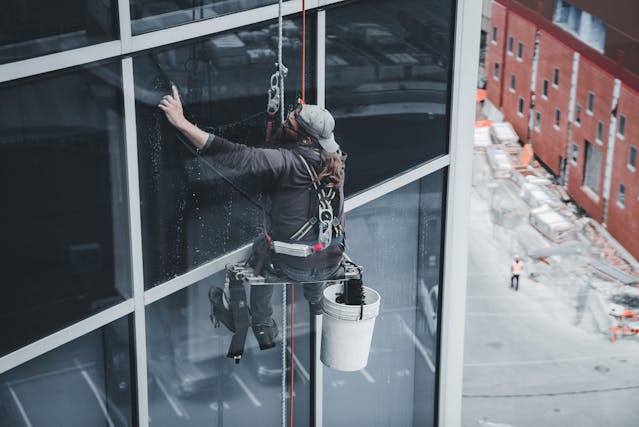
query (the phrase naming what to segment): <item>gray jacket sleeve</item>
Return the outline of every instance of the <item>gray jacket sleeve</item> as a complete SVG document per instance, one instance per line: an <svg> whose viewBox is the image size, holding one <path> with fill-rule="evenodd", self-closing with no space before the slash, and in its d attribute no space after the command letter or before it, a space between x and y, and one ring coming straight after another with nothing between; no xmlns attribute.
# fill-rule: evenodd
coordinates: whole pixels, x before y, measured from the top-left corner
<svg viewBox="0 0 639 427"><path fill-rule="evenodd" d="M214 155L216 160L225 166L235 170L241 174L248 174L260 178L263 184L267 186L273 185L284 172L287 166L287 157L284 150L279 149L267 148L251 147L241 144L234 143L211 133L204 147L201 151L204 155Z"/></svg>

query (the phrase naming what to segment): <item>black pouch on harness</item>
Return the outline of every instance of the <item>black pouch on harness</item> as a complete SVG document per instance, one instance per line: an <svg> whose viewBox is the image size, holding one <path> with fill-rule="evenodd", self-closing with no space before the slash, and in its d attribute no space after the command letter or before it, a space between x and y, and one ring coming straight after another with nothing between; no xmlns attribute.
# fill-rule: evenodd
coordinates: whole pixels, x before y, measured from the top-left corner
<svg viewBox="0 0 639 427"><path fill-rule="evenodd" d="M220 322L233 333L236 330L229 303L223 289L214 286L210 288L208 295L211 306L211 312L210 317L211 321L216 328L220 326ZM227 304L225 306L225 299Z"/></svg>

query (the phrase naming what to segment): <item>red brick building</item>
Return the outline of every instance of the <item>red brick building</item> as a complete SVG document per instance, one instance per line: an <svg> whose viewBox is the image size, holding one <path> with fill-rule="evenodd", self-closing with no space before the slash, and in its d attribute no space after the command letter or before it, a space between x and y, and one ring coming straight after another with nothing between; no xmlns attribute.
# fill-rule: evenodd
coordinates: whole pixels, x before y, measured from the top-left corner
<svg viewBox="0 0 639 427"><path fill-rule="evenodd" d="M486 59L488 100L503 112L505 120L510 121L522 141L531 143L537 159L563 182L568 193L590 216L604 225L635 257L639 259L639 176L637 170L639 142L639 28L629 16L639 17L639 2L632 0L612 0L605 5L597 0L493 0Z"/></svg>

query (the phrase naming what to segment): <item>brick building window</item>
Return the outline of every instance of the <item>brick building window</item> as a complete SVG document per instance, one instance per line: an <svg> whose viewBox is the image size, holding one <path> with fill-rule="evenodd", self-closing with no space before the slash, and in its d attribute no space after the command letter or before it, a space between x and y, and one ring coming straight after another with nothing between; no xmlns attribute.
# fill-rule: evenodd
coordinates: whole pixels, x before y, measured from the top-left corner
<svg viewBox="0 0 639 427"><path fill-rule="evenodd" d="M593 92L589 92L588 94L587 101L587 113L591 115L593 114L594 108L595 95Z"/></svg>
<svg viewBox="0 0 639 427"><path fill-rule="evenodd" d="M585 140L585 145L586 149L585 152L584 175L583 185L589 189L595 194L599 194L602 159L602 153L598 148L589 141Z"/></svg>
<svg viewBox="0 0 639 427"><path fill-rule="evenodd" d="M553 71L553 85L554 87L558 87L559 83L559 68L555 67Z"/></svg>
<svg viewBox="0 0 639 427"><path fill-rule="evenodd" d="M631 145L629 148L629 152L628 167L629 168L634 171L636 168L637 153L637 149L635 146Z"/></svg>
<svg viewBox="0 0 639 427"><path fill-rule="evenodd" d="M579 150L579 146L577 144L573 143L572 145L571 162L573 165L577 165L578 159Z"/></svg>
<svg viewBox="0 0 639 427"><path fill-rule="evenodd" d="M522 60L523 56L523 49L524 47L522 42L518 42L517 58L518 60Z"/></svg>
<svg viewBox="0 0 639 427"><path fill-rule="evenodd" d="M535 115L535 124L534 126L535 130L539 132L541 129L541 123L540 125L541 119L541 114L538 110Z"/></svg>
<svg viewBox="0 0 639 427"><path fill-rule="evenodd" d="M624 114L620 114L619 118L618 123L617 135L622 138L624 137L625 133L626 118Z"/></svg>
<svg viewBox="0 0 639 427"><path fill-rule="evenodd" d="M544 79L542 87L542 96L545 98L549 97L548 96L548 85L549 83L547 79Z"/></svg>
<svg viewBox="0 0 639 427"><path fill-rule="evenodd" d="M559 130L560 126L561 113L560 109L556 109L555 112L555 119L554 128Z"/></svg>
<svg viewBox="0 0 639 427"><path fill-rule="evenodd" d="M509 90L514 93L516 89L516 78L515 74L512 74L510 80L510 86Z"/></svg>
<svg viewBox="0 0 639 427"><path fill-rule="evenodd" d="M576 107L575 113L575 117L574 121L577 126L580 126L581 120L581 116L580 118L582 108L581 105L577 104Z"/></svg>
<svg viewBox="0 0 639 427"><path fill-rule="evenodd" d="M500 69L500 65L499 63L495 63L494 66L493 79L495 80L499 80Z"/></svg>
<svg viewBox="0 0 639 427"><path fill-rule="evenodd" d="M623 208L625 204L625 187L623 184L619 184L619 189L617 197L617 204L621 207Z"/></svg>
<svg viewBox="0 0 639 427"><path fill-rule="evenodd" d="M519 97L518 100L518 115L523 116L524 112L524 101L523 97Z"/></svg>
<svg viewBox="0 0 639 427"><path fill-rule="evenodd" d="M492 31L492 43L496 44L497 43L498 29L496 26L493 26Z"/></svg>
<svg viewBox="0 0 639 427"><path fill-rule="evenodd" d="M508 37L507 49L507 53L511 55L513 54L514 38L511 36Z"/></svg>
<svg viewBox="0 0 639 427"><path fill-rule="evenodd" d="M604 128L604 124L602 121L598 121L597 124L597 134L596 139L597 143L602 144L603 142Z"/></svg>

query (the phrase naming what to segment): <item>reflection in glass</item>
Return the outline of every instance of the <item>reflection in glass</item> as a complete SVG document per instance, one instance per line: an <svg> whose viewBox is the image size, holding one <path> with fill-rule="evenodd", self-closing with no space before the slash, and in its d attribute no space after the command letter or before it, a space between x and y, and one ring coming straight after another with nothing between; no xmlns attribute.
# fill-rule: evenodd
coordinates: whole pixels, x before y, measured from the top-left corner
<svg viewBox="0 0 639 427"><path fill-rule="evenodd" d="M130 11L132 23L132 34L135 35L151 31L179 25L212 18L228 14L256 8L267 5L277 3L277 0L166 0L159 1L154 0L130 0Z"/></svg>
<svg viewBox="0 0 639 427"><path fill-rule="evenodd" d="M371 0L364 2L360 1L328 10L326 22L326 106L336 117L336 137L349 156L349 178L346 184L346 195L354 193L446 152L448 145L448 115L452 29L451 23L452 5L450 0L403 0L393 1Z"/></svg>
<svg viewBox="0 0 639 427"><path fill-rule="evenodd" d="M113 40L118 37L117 0L72 0L58 1L36 0L3 0L0 18L0 64Z"/></svg>
<svg viewBox="0 0 639 427"><path fill-rule="evenodd" d="M123 427L133 426L132 396L136 392L132 378L132 348L129 333L129 318L125 317L30 361L0 376L0 425L4 427L25 426L103 426Z"/></svg>
<svg viewBox="0 0 639 427"><path fill-rule="evenodd" d="M154 426L178 427L183 426L282 426L281 400L282 368L281 338L283 333L290 337L290 325L285 332L281 329L282 307L281 302L282 286L276 286L273 301L274 316L280 328L277 347L261 351L249 327L244 356L237 365L232 358L226 357L232 335L223 324L215 328L210 319L211 309L207 294L211 286L223 287L225 272L220 272L198 283L147 306L147 331L149 387L149 414ZM310 387L309 368L309 325L308 310L295 310L295 392L294 425L308 425ZM288 391L290 381L290 340L287 346L285 383ZM308 306L299 287L294 304L304 307ZM287 298L287 312L290 313L290 288Z"/></svg>
<svg viewBox="0 0 639 427"><path fill-rule="evenodd" d="M178 139L177 132L167 121L157 105L173 83L179 88L187 119L234 142L256 145L263 143L265 138L267 93L277 51L277 23L254 26L168 49L156 50L134 58L134 69L141 189L145 279L147 287L153 286L251 241L259 233L262 222L262 213L210 168L209 162L255 199L259 199L259 183L251 176L239 176L234 171L226 169L212 156L203 161L195 156L184 139ZM290 71L286 83L285 101L292 107L301 91L301 26L299 20L285 20L283 58ZM307 49L306 102L313 102L313 50ZM313 21L308 19L307 36L315 34Z"/></svg>
<svg viewBox="0 0 639 427"><path fill-rule="evenodd" d="M128 225L128 213L124 151L122 97L119 65L112 63L0 85L0 99L8 100L0 104L0 191L2 198L0 212L0 266L3 276L0 303L0 355L8 352L123 300L131 294Z"/></svg>
<svg viewBox="0 0 639 427"><path fill-rule="evenodd" d="M381 294L381 310L376 322L368 365L364 370L350 373L340 372L328 368L324 369L324 425L338 426L345 425L433 426L436 400L439 292L443 217L443 193L445 172L439 171L348 213L350 257L364 266L364 283Z"/></svg>

